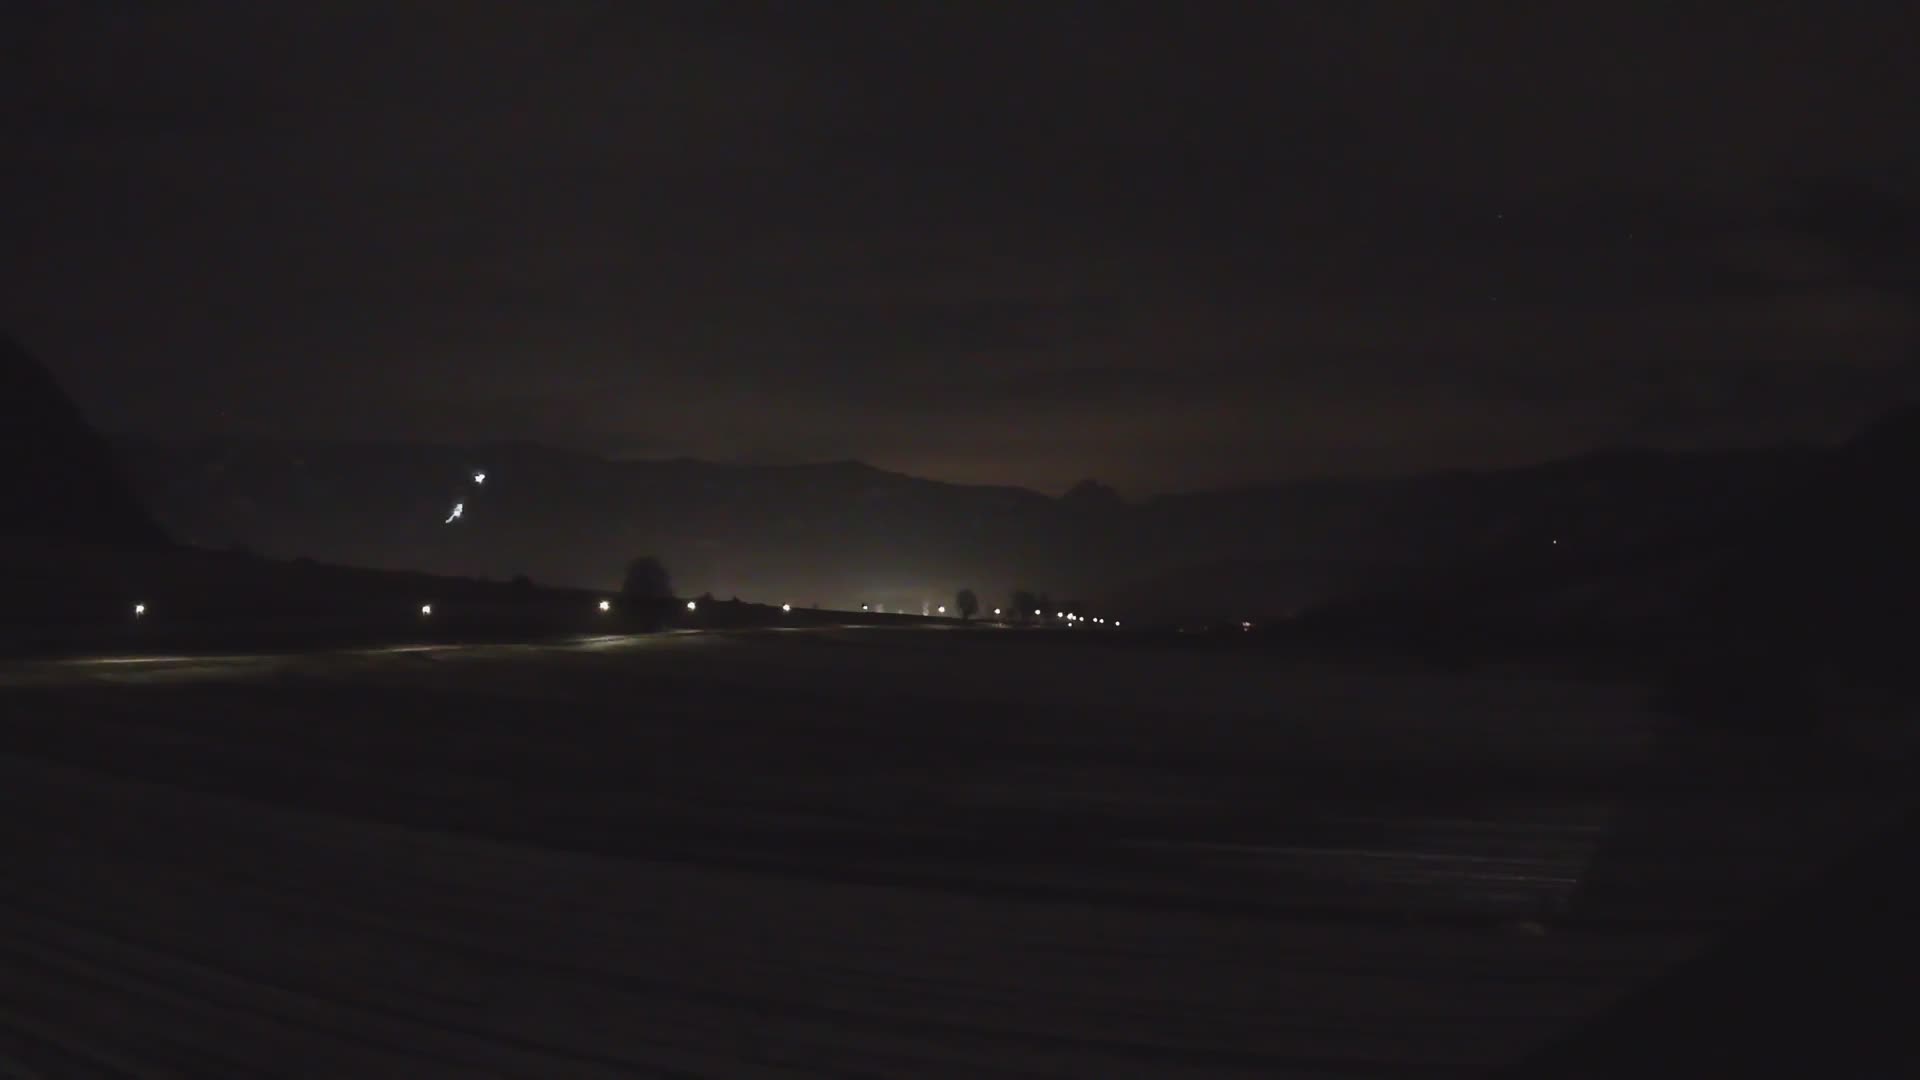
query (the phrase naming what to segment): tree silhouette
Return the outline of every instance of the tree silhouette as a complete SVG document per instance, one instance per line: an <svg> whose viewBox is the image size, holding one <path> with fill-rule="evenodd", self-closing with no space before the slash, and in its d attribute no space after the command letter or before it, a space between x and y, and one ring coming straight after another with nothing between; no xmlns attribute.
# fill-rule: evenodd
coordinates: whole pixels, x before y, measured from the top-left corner
<svg viewBox="0 0 1920 1080"><path fill-rule="evenodd" d="M1035 613L1040 609L1041 603L1037 594L1030 590L1021 589L1013 592L1011 599L1014 615L1018 621L1024 622L1035 617Z"/></svg>
<svg viewBox="0 0 1920 1080"><path fill-rule="evenodd" d="M656 557L648 555L635 558L628 563L621 592L623 597L637 601L657 601L671 598L672 594L669 576L663 564Z"/></svg>
<svg viewBox="0 0 1920 1080"><path fill-rule="evenodd" d="M956 607L963 620L970 620L979 611L979 601L974 591L969 588L963 588L956 594Z"/></svg>

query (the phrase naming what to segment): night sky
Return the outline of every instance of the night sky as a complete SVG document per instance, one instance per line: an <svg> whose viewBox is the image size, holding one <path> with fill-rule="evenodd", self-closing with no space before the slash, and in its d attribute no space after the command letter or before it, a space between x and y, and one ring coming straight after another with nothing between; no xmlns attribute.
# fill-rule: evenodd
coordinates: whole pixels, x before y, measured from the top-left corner
<svg viewBox="0 0 1920 1080"><path fill-rule="evenodd" d="M0 321L45 359L99 426L123 432L456 440L531 439L618 455L793 461L850 458L942 479L1060 489L1089 474L1137 494L1316 475L1526 461L1607 444L1706 445L1833 436L1920 390L1914 221L1920 220L1920 95L1914 18L1896 4L1197 4L349 2L11 1L0 29L6 164L0 171Z"/></svg>

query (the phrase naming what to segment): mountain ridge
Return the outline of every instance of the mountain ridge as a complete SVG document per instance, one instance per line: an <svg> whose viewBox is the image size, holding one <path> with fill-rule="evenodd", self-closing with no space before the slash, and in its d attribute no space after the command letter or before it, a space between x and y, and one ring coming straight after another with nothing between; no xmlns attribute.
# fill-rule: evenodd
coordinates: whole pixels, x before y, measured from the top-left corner
<svg viewBox="0 0 1920 1080"><path fill-rule="evenodd" d="M1838 449L1790 446L1696 452L1618 447L1510 469L1470 469L1381 477L1316 478L1275 485L1160 495L1132 502L1091 480L1065 498L1016 487L955 484L845 460L779 466L677 459L617 459L532 444L145 439L123 441L142 491L176 532L206 546L245 545L273 555L481 576L524 574L553 583L601 587L635 554L658 554L685 590L804 604L902 606L945 603L963 585L991 600L1023 587L1097 604L1116 615L1177 618L1211 614L1277 615L1387 581L1417 565L1558 538L1585 549L1617 547L1717 518L1739 503L1786 483ZM464 494L470 496L458 525L442 526L447 509ZM472 468L490 472L484 489L465 488Z"/></svg>

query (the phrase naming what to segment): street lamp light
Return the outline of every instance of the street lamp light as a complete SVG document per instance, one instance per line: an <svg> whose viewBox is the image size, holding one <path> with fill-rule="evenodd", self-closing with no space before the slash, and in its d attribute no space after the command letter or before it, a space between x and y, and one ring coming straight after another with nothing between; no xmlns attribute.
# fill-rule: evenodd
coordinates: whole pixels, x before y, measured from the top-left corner
<svg viewBox="0 0 1920 1080"><path fill-rule="evenodd" d="M431 603L423 603L420 608L420 613L423 617L431 615L433 610Z"/></svg>
<svg viewBox="0 0 1920 1080"><path fill-rule="evenodd" d="M781 610L785 613L790 613L792 609L790 603L783 603Z"/></svg>
<svg viewBox="0 0 1920 1080"><path fill-rule="evenodd" d="M691 600L686 603L686 607L688 611L693 611L697 610L697 602Z"/></svg>
<svg viewBox="0 0 1920 1080"><path fill-rule="evenodd" d="M611 608L611 604L609 600L603 599L598 602L598 610L604 613L609 612Z"/></svg>
<svg viewBox="0 0 1920 1080"><path fill-rule="evenodd" d="M133 606L133 615L137 618L143 617L147 610L145 603L135 603Z"/></svg>

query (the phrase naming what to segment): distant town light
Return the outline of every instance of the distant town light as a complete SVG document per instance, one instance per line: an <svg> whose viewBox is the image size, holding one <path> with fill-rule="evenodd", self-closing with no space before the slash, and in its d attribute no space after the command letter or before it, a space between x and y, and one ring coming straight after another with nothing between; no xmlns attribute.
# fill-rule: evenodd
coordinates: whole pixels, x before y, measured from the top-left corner
<svg viewBox="0 0 1920 1080"><path fill-rule="evenodd" d="M610 611L611 607L610 600L603 599L598 602L598 610L604 613Z"/></svg>
<svg viewBox="0 0 1920 1080"><path fill-rule="evenodd" d="M1032 614L1036 617L1042 617L1042 611L1036 608Z"/></svg>
<svg viewBox="0 0 1920 1080"><path fill-rule="evenodd" d="M483 471L475 471L472 476L473 482L477 485L483 485L488 475Z"/></svg>
<svg viewBox="0 0 1920 1080"><path fill-rule="evenodd" d="M1243 631L1250 631L1253 624L1249 621L1241 621L1240 626Z"/></svg>
<svg viewBox="0 0 1920 1080"><path fill-rule="evenodd" d="M1061 619L1067 617L1061 612L1056 612L1054 617L1057 619Z"/></svg>
<svg viewBox="0 0 1920 1080"><path fill-rule="evenodd" d="M1121 624L1117 619L1113 624L1114 628L1119 628Z"/></svg>
<svg viewBox="0 0 1920 1080"><path fill-rule="evenodd" d="M870 605L862 603L861 607L861 611L865 612L870 610Z"/></svg>
<svg viewBox="0 0 1920 1080"><path fill-rule="evenodd" d="M993 615L996 617L1000 617L1002 614L1002 609L997 607L993 611Z"/></svg>
<svg viewBox="0 0 1920 1080"><path fill-rule="evenodd" d="M686 603L687 610L692 611L697 610L697 602L691 600Z"/></svg>
<svg viewBox="0 0 1920 1080"><path fill-rule="evenodd" d="M947 609L943 604L936 609L938 614L944 615Z"/></svg>
<svg viewBox="0 0 1920 1080"><path fill-rule="evenodd" d="M423 616L431 616L433 609L430 603L421 604L420 613Z"/></svg>
<svg viewBox="0 0 1920 1080"><path fill-rule="evenodd" d="M781 608L783 612L787 612L790 613L792 609L791 603L783 603Z"/></svg>
<svg viewBox="0 0 1920 1080"><path fill-rule="evenodd" d="M136 618L143 617L147 609L145 603L135 603L133 606L133 613Z"/></svg>

